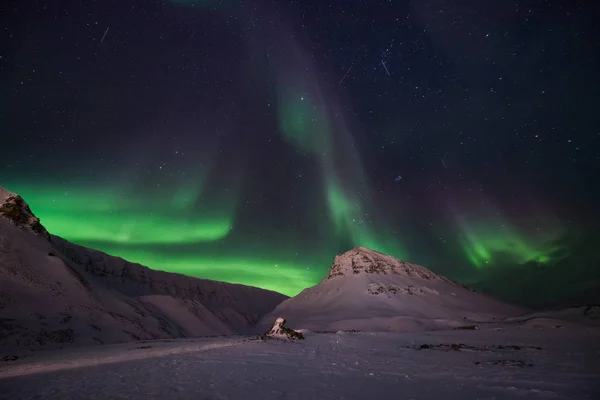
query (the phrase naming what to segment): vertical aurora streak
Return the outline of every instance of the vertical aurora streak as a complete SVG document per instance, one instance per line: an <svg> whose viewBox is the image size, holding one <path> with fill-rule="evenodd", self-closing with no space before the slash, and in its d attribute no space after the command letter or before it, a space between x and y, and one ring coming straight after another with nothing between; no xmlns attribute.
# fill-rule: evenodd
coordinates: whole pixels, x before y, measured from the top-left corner
<svg viewBox="0 0 600 400"><path fill-rule="evenodd" d="M307 153L311 161L317 165L322 179L320 195L315 201L324 201L328 208L332 235L352 246L364 246L402 258L409 256L401 243L401 237L392 237L382 225L380 221L375 220L374 210L370 208L369 189L365 178L359 155L354 148L352 134L348 130L342 116L332 117L331 107L316 75L316 68L303 56L299 45L290 32L283 29L274 36L288 39L278 45L287 50L279 61L279 69L276 69L278 98L278 118L280 130L285 141L299 150Z"/></svg>

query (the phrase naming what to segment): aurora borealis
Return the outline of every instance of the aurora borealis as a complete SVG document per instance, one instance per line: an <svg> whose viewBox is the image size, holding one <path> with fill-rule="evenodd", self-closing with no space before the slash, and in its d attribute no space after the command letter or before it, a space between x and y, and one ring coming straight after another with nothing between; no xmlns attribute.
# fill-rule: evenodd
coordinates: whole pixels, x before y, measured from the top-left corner
<svg viewBox="0 0 600 400"><path fill-rule="evenodd" d="M594 49L599 29L583 4L555 5L543 1L470 3L437 1L357 2L191 1L175 0L166 2L98 1L43 6L31 1L11 2L0 42L0 96L1 102L0 185L23 196L51 234L157 269L258 286L293 295L324 278L335 255L355 246L366 246L424 266L468 284L493 286L496 279L514 279L530 268L566 268L576 247L596 236L600 138L595 108L600 98L600 62Z"/></svg>

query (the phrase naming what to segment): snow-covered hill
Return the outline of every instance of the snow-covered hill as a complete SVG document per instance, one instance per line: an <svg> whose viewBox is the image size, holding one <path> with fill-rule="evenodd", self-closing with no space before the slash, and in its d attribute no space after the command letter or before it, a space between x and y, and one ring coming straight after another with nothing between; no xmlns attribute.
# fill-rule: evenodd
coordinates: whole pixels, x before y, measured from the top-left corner
<svg viewBox="0 0 600 400"><path fill-rule="evenodd" d="M0 349L14 347L31 347L69 343L83 344L124 342L133 340L232 334L247 332L259 319L287 297L281 294L253 287L206 280L153 270L98 251L75 245L48 233L20 196L9 192L0 187Z"/></svg>
<svg viewBox="0 0 600 400"><path fill-rule="evenodd" d="M401 261L389 256L363 247L359 247L337 256L327 277L316 286L306 289L296 296L283 302L272 312L266 315L257 327L261 328L268 327L276 317L284 317L291 328L304 328L314 330L334 330L397 331L460 327L472 323L488 321L498 321L504 318L524 313L526 310L496 300L436 274L426 268Z"/></svg>

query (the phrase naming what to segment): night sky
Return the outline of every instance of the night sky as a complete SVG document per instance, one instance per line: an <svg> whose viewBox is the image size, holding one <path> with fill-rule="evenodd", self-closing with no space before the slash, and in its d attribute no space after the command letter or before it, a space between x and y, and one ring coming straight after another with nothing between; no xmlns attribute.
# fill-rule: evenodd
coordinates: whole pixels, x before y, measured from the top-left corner
<svg viewBox="0 0 600 400"><path fill-rule="evenodd" d="M598 279L600 151L600 27L594 2L435 0L404 1L314 0L33 1L19 0L0 4L0 185L23 196L48 230L71 241L159 269L207 278L254 285L293 295L323 279L335 255L359 245L381 251L518 302L564 300L592 290Z"/></svg>

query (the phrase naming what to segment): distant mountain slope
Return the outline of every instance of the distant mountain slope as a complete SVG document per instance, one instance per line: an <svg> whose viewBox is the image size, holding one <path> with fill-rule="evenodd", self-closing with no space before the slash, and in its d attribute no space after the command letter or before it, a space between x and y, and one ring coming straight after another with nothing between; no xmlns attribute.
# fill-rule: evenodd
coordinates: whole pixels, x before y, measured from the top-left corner
<svg viewBox="0 0 600 400"><path fill-rule="evenodd" d="M38 346L65 343L112 343L132 340L231 334L247 332L259 319L287 297L278 293L248 286L206 280L153 270L98 251L72 244L47 232L20 196L0 188L0 349L15 346Z"/></svg>
<svg viewBox="0 0 600 400"><path fill-rule="evenodd" d="M528 311L496 300L436 274L423 267L401 261L389 256L360 246L336 257L327 277L316 286L306 289L298 295L281 303L274 311L266 315L257 327L263 328L272 324L276 317L284 317L291 328L303 328L317 330L355 329L376 331L433 329L460 326L468 322L489 321L523 313Z"/></svg>

